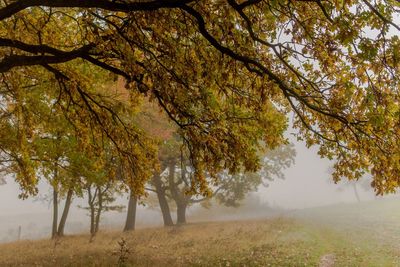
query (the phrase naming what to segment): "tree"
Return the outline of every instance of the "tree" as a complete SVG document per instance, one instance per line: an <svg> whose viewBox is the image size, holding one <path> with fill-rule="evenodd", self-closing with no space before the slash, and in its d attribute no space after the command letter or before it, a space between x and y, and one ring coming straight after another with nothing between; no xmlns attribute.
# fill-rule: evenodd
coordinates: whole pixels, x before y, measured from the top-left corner
<svg viewBox="0 0 400 267"><path fill-rule="evenodd" d="M148 101L144 101L141 106L138 115L136 119L139 125L143 125L145 132L158 141L159 147L159 156L160 168L155 170L152 178L149 182L150 187L147 187L147 190L156 194L163 218L165 227L173 225L170 209L171 200L177 212L177 224L186 223L186 210L188 206L207 200L212 197L218 197L220 203L227 205L238 205L238 201L242 200L248 192L255 190L260 184L265 182L273 177L283 177L281 169L290 166L295 153L292 146L282 146L273 151L269 151L266 157L261 153L257 156L262 158L262 168L258 173L242 172L234 175L232 170L226 169L217 174L217 180L212 178L210 174L205 177L215 185L211 187L208 195L200 197L190 192L193 183L194 169L187 150L186 144L178 134L178 128L174 125L170 123L165 115L160 113L158 107Z"/></svg>
<svg viewBox="0 0 400 267"><path fill-rule="evenodd" d="M42 175L48 179L53 188L53 222L52 237L57 236L59 226L63 228L66 218L71 196L71 194L68 194L65 207L60 225L58 226L58 210L59 192L59 184L64 173L60 169L72 143L69 142L71 138L59 135L66 131L59 131L67 125L60 118L60 114L53 115L52 106L49 102L50 96L44 87L35 88L27 92L23 90L19 90L19 83L23 81L25 75L19 75L17 79L7 84L7 90L2 94L3 106L2 113L4 134L13 134L13 136L5 137L1 138L1 147L4 157L2 163L5 163L7 172L15 175L23 190L20 196L24 198L31 194L36 194L37 191L36 186L39 176ZM37 81L39 85L41 81Z"/></svg>
<svg viewBox="0 0 400 267"><path fill-rule="evenodd" d="M400 40L397 36L400 28L393 19L399 15L398 3L392 0L306 1L299 0L273 1L250 0L238 3L234 0L217 1L167 0L137 1L14 0L0 3L1 65L3 87L20 71L47 72L62 84L65 92L78 91L83 100L88 100L85 89L78 86L86 77L73 71L76 62L84 61L125 78L127 86L134 96L141 94L147 95L159 104L180 129L180 134L187 144L195 173L191 191L207 194L209 182L206 173L215 179L222 169L255 171L260 166L256 156L258 141L262 138L270 149L283 144L286 123L278 123L285 114L294 113L293 125L298 131L298 138L304 139L308 145L319 145L319 155L337 160L333 177L336 181L342 178L356 179L370 171L374 178L372 185L378 194L394 191L400 184L397 175L400 171L398 84ZM108 113L103 109L91 109L91 114Z"/></svg>
<svg viewBox="0 0 400 267"><path fill-rule="evenodd" d="M256 191L261 184L268 186L268 182L272 181L275 178L284 178L282 170L290 166L294 162L295 151L292 145L288 145L279 147L274 150L258 154L262 159L262 168L256 172L239 171L238 173L230 173L228 169L218 173L218 180L214 181L210 194L206 196L201 196L190 194L190 190L194 171L193 166L191 166L183 147L177 136L170 138L161 145L159 158L161 165L161 171L154 174L153 179L149 182L152 187L147 189L156 193L162 213L165 227L173 224L170 212L169 204L172 201L177 213L177 224L182 224L186 223L186 209L193 204L207 202L214 198L220 204L237 207L249 192Z"/></svg>
<svg viewBox="0 0 400 267"><path fill-rule="evenodd" d="M40 178L45 178L53 188L53 215L52 238L63 236L68 213L74 196L82 196L86 184L96 184L101 190L100 194L103 198L104 204L111 198L103 190L103 185L116 181L116 169L125 176L117 182L123 183L125 187L130 187L138 193L141 187L134 184L146 179L147 168L152 166L156 154L152 147L152 142L134 128L132 112L129 108L127 101L117 94L103 93L102 86L109 88L110 84L106 75L99 79L99 69L94 69L85 65L79 65L81 73L87 72L86 77L92 79L85 92L88 99L74 99L74 95L63 92L61 87L59 91L54 91L53 87L62 86L55 80L43 74L28 91L21 90L20 85L25 79L30 79L32 73L21 73L15 74L13 83L7 83L7 89L3 94L2 126L4 130L0 140L0 145L4 158L2 162L6 164L5 168L9 173L16 174L16 179L20 183L22 191L21 197L25 198L38 192L36 186ZM105 116L93 118L93 113L82 108L86 104L95 110L89 103L96 103L97 107L101 106L106 102L111 113ZM61 197L65 197L65 204L59 221L58 214L58 207ZM95 224L97 232L102 208L97 210ZM93 119L102 124L91 124ZM121 131L127 135L117 133ZM143 161L138 168L139 161ZM104 205L103 209L110 208Z"/></svg>
<svg viewBox="0 0 400 267"><path fill-rule="evenodd" d="M268 187L270 183L276 179L285 179L283 171L291 166L294 162L294 157L297 155L293 144L287 144L270 151L260 154L261 162L261 167L259 171L251 173L247 172L241 172L234 174L230 174L226 172L220 174L222 177L214 192L215 197L218 203L230 207L238 207L248 194L257 190L261 186Z"/></svg>
<svg viewBox="0 0 400 267"><path fill-rule="evenodd" d="M163 114L158 106L147 99L140 104L140 110L135 119L140 126L142 126L146 133L156 141L158 145L158 156L159 166L153 170L154 172L152 177L149 181L150 186L155 188L147 188L147 190L156 193L160 210L163 218L164 226L170 226L174 225L171 214L166 192L167 191L166 184L160 174L161 174L162 170L165 170L168 159L171 157L177 156L176 151L176 143L174 137L176 135L177 127L169 121L167 115Z"/></svg>
<svg viewBox="0 0 400 267"><path fill-rule="evenodd" d="M89 210L90 222L90 232L92 236L96 235L100 228L100 224L101 216L104 212L111 211L121 211L125 208L120 205L111 205L116 199L116 194L117 190L116 185L114 185L110 182L106 183L108 184L102 185L98 185L90 184L86 185L86 189L88 197L87 201L88 205L87 207L80 207Z"/></svg>

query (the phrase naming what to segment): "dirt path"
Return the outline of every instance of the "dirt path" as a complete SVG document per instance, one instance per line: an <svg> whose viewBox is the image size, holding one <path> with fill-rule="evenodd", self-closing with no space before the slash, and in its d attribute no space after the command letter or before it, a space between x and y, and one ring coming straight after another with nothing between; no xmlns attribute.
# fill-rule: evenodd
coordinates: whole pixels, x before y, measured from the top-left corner
<svg viewBox="0 0 400 267"><path fill-rule="evenodd" d="M333 254L326 254L322 256L319 263L319 267L333 267L335 262L335 255Z"/></svg>

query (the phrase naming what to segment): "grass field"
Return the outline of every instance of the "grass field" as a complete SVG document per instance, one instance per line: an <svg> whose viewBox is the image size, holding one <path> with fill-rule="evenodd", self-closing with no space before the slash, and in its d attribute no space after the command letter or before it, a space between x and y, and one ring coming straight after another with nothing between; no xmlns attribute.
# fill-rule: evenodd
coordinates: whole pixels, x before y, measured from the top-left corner
<svg viewBox="0 0 400 267"><path fill-rule="evenodd" d="M294 219L284 218L261 220L197 223L177 227L140 229L132 233L102 232L92 241L88 235L69 236L57 241L46 240L36 241L21 241L0 246L0 266L174 266L363 266L400 266L400 253L397 240L400 235L400 217L397 213L399 206L395 200L346 205L339 205L317 209L313 209L296 212ZM331 264L320 264L326 256L331 257Z"/></svg>
<svg viewBox="0 0 400 267"><path fill-rule="evenodd" d="M392 247L393 250L400 251L400 198L390 198L388 199L382 199L375 201L347 204L341 204L317 208L302 210L293 213L292 216L305 222L320 225L324 225L359 241L365 239L374 245L380 245Z"/></svg>

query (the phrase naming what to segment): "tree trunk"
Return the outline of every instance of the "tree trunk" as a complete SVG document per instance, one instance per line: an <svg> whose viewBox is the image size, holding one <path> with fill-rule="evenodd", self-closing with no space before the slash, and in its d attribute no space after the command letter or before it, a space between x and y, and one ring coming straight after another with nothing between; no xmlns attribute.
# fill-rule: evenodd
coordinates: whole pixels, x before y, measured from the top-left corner
<svg viewBox="0 0 400 267"><path fill-rule="evenodd" d="M360 199L357 188L356 183L353 183L353 188L357 201L360 202Z"/></svg>
<svg viewBox="0 0 400 267"><path fill-rule="evenodd" d="M66 222L67 217L69 212L69 210L72 200L73 190L71 189L69 189L67 195L62 215L58 228L58 236L63 236L64 234L64 230Z"/></svg>
<svg viewBox="0 0 400 267"><path fill-rule="evenodd" d="M172 161L171 161L169 165L169 174L168 178L170 193L171 191L171 195L175 202L177 206L177 224L185 224L186 222L186 210L188 203L186 200L185 196L179 191L178 185L175 181L175 171L176 165L175 167L176 162Z"/></svg>
<svg viewBox="0 0 400 267"><path fill-rule="evenodd" d="M186 213L187 203L185 202L179 202L181 203L177 203L177 224L186 224Z"/></svg>
<svg viewBox="0 0 400 267"><path fill-rule="evenodd" d="M88 203L90 210L90 234L93 235L94 233L95 225L95 215L94 198L92 194L91 188L89 185L88 190Z"/></svg>
<svg viewBox="0 0 400 267"><path fill-rule="evenodd" d="M102 210L103 206L103 191L102 193L101 188L98 187L97 189L98 191L98 208L96 216L95 225L94 233L97 233L99 230L99 224Z"/></svg>
<svg viewBox="0 0 400 267"><path fill-rule="evenodd" d="M91 205L90 208L90 233L92 236L95 232L95 209L93 205Z"/></svg>
<svg viewBox="0 0 400 267"><path fill-rule="evenodd" d="M161 182L161 178L159 174L155 174L153 178L153 181L155 186L158 199L163 218L164 226L173 226L173 221L171 215L170 210L167 199L165 194L165 190L162 186Z"/></svg>
<svg viewBox="0 0 400 267"><path fill-rule="evenodd" d="M170 210L167 199L165 193L166 192L158 192L157 190L157 194L159 202L160 207L162 214L164 225L165 226L172 226L174 225L170 211Z"/></svg>
<svg viewBox="0 0 400 267"><path fill-rule="evenodd" d="M58 193L56 187L53 186L53 214L52 231L52 239L56 238L57 234L58 215Z"/></svg>
<svg viewBox="0 0 400 267"><path fill-rule="evenodd" d="M126 220L124 231L132 231L135 229L136 213L137 200L136 195L135 197L131 191L130 195Z"/></svg>

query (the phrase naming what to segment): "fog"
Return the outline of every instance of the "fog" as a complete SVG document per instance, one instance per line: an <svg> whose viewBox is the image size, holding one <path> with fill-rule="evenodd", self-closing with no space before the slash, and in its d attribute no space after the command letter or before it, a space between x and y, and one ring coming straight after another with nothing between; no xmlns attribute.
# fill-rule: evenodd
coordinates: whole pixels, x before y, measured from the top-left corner
<svg viewBox="0 0 400 267"><path fill-rule="evenodd" d="M254 194L263 205L276 209L293 210L323 206L332 204L358 202L351 186L343 186L343 183L335 184L329 179L329 170L332 164L329 160L321 159L317 153L317 148L306 148L304 143L296 141L289 134L289 139L294 143L296 151L295 164L284 171L286 179L278 179L269 183L269 187L261 187ZM25 200L17 198L20 191L19 186L9 177L6 178L7 184L0 186L0 242L8 242L18 238L18 229L21 225L21 239L28 239L44 238L49 236L51 229L51 211L50 198L45 196L50 194L50 188L44 183L39 184L39 195ZM66 234L87 232L89 227L89 218L86 211L77 206L87 206L84 199L75 198L68 219L66 229ZM162 225L161 214L155 209L139 206L137 213L137 227L146 227ZM102 229L122 229L125 217L125 212L106 212L102 218L101 225ZM372 190L366 191L359 187L358 191L361 201L368 201L376 198ZM202 208L198 206L188 208L188 220L191 221L191 214ZM219 219L215 216L211 216L213 210L207 210L200 213L206 216L209 212L210 218L203 217L202 220L213 219ZM241 212L236 212L233 217L221 215L220 218L226 218L241 219ZM127 196L123 196L117 199L118 204L127 204ZM269 211L258 211L255 216L267 216ZM227 209L230 213L234 209Z"/></svg>
<svg viewBox="0 0 400 267"><path fill-rule="evenodd" d="M344 186L345 181L342 181L335 185L330 176L329 171L333 164L333 162L326 159L322 159L317 153L318 147L306 148L305 143L292 141L295 145L297 153L295 160L295 164L285 171L285 180L278 179L271 182L267 188L259 188L259 194L262 199L272 205L288 209L298 209L315 207L339 203L345 203L357 201L352 188ZM374 199L375 195L372 190L366 191L360 189L358 190L361 200L365 201Z"/></svg>

